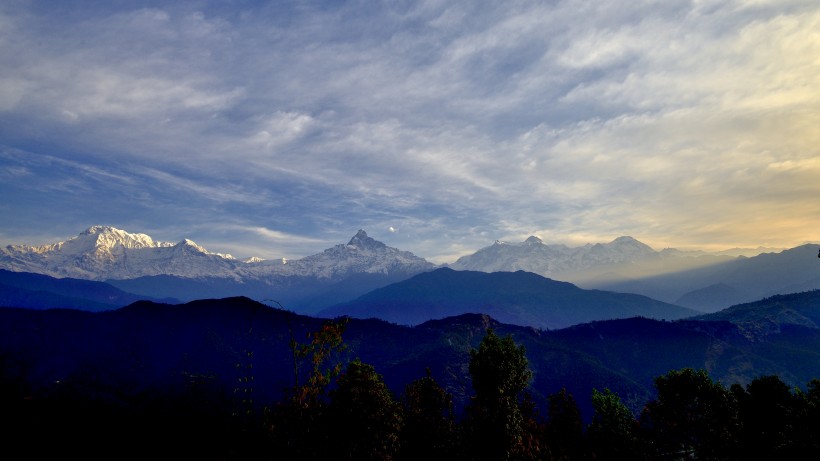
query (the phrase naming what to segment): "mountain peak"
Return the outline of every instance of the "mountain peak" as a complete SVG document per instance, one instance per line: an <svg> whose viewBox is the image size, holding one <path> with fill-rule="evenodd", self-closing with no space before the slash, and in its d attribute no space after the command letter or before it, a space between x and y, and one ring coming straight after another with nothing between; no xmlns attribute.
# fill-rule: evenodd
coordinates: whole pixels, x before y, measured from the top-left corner
<svg viewBox="0 0 820 461"><path fill-rule="evenodd" d="M203 247L200 246L193 241L187 238L184 238L178 245L190 247L202 252L206 252Z"/></svg>
<svg viewBox="0 0 820 461"><path fill-rule="evenodd" d="M642 242L630 236L621 236L612 241L609 245L613 246L622 247L632 247L648 253L654 253L654 250L650 247Z"/></svg>
<svg viewBox="0 0 820 461"><path fill-rule="evenodd" d="M92 247L112 249L117 246L121 246L127 248L140 248L162 246L163 244L156 242L149 236L145 234L132 234L120 229L110 226L94 225L85 230L76 237L64 243L70 247L76 245L78 249Z"/></svg>
<svg viewBox="0 0 820 461"><path fill-rule="evenodd" d="M630 236L620 236L612 241L611 243L628 243L637 242L639 241Z"/></svg>
<svg viewBox="0 0 820 461"><path fill-rule="evenodd" d="M377 248L385 246L384 244L368 236L365 230L359 229L355 236L346 244L350 247L354 247L360 249Z"/></svg>
<svg viewBox="0 0 820 461"><path fill-rule="evenodd" d="M535 236L529 236L525 241L525 243L530 244L542 244L543 242L539 237Z"/></svg>
<svg viewBox="0 0 820 461"><path fill-rule="evenodd" d="M108 234L112 233L123 232L122 231L113 227L109 226L98 225L94 225L84 231L79 235L91 235Z"/></svg>

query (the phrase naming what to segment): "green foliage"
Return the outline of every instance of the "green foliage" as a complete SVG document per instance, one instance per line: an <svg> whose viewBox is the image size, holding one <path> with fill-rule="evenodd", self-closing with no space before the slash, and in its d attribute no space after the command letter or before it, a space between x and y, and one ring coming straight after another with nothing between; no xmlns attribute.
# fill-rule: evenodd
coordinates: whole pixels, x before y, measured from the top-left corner
<svg viewBox="0 0 820 461"><path fill-rule="evenodd" d="M488 329L478 348L470 351L470 359L469 370L472 380L472 385L476 393L476 399L483 401L488 405L498 403L507 398L517 398L522 391L528 386L532 376L523 346L517 346L511 336L499 337L492 329Z"/></svg>
<svg viewBox="0 0 820 461"><path fill-rule="evenodd" d="M468 405L465 425L466 445L471 451L471 458L478 460L516 460L533 458L539 450L531 444L539 438L528 432L533 426L530 422L531 417L523 405L523 394L532 376L523 346L517 346L510 335L500 338L492 329L488 329L478 348L470 351L470 360L469 369L476 394Z"/></svg>
<svg viewBox="0 0 820 461"><path fill-rule="evenodd" d="M345 349L342 336L348 322L347 317L339 320L326 320L318 331L308 333L309 342L301 345L292 337L289 344L292 352L294 381L286 399L275 406L269 414L269 431L272 436L274 449L286 459L314 459L319 457L329 437L330 430L327 425L327 412L326 407L327 389L332 379L340 374L342 363L335 357ZM304 366L309 366L305 382L300 381Z"/></svg>
<svg viewBox="0 0 820 461"><path fill-rule="evenodd" d="M591 454L594 459L609 460L635 459L639 457L640 445L637 433L637 421L632 413L621 400L619 396L606 387L603 392L593 389L591 398L594 411L594 415L586 431L586 436Z"/></svg>
<svg viewBox="0 0 820 461"><path fill-rule="evenodd" d="M339 374L343 366L342 362L330 363L334 356L346 349L341 337L349 320L345 317L337 320L326 320L319 331L309 333L310 342L303 344L298 343L292 338L290 344L294 359L294 383L292 399L295 405L305 407L316 405L333 378ZM306 383L300 383L301 369L306 360L310 368Z"/></svg>

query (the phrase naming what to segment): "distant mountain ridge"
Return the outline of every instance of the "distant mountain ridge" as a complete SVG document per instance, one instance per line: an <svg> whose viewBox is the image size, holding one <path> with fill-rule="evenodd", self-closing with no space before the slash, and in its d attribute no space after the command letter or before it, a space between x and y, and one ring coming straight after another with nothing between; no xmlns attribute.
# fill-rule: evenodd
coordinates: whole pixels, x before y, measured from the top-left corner
<svg viewBox="0 0 820 461"><path fill-rule="evenodd" d="M560 244L545 244L537 237L531 236L521 243L513 243L497 241L492 245L481 249L471 255L462 257L448 266L457 270L475 270L485 272L505 271L510 272L521 270L535 273L547 277L583 270L601 265L639 261L656 255L655 251L648 246L629 236L622 236L607 244L596 243L573 248Z"/></svg>
<svg viewBox="0 0 820 461"><path fill-rule="evenodd" d="M553 280L525 271L488 273L484 272L439 268L372 291L356 299L319 311L317 315L326 317L349 316L356 318L376 318L403 325L417 325L431 319L438 319L470 313L486 314L504 323L543 329L555 329L596 320L606 320L640 316L662 320L676 320L700 314L695 310L658 301L640 295L581 289L572 284Z"/></svg>
<svg viewBox="0 0 820 461"><path fill-rule="evenodd" d="M67 278L56 278L41 274L22 272L12 272L0 268L0 306L29 308L34 309L75 309L95 312L100 311L117 309L141 300L171 303L180 302L173 299L157 299L125 292L111 285L104 282Z"/></svg>
<svg viewBox="0 0 820 461"><path fill-rule="evenodd" d="M735 304L753 301L766 296L797 292L820 288L820 266L816 257L818 245L808 244L778 252L761 253L753 256L744 256L745 250L733 249L720 253L687 252L674 249L655 250L631 237L623 236L605 244L590 244L573 248L560 244L546 244L532 235L523 242L513 243L498 241L446 266L454 269L488 272L525 270L556 280L570 282L582 288L641 294L658 300L707 312L714 312ZM760 246L759 251L768 250Z"/></svg>

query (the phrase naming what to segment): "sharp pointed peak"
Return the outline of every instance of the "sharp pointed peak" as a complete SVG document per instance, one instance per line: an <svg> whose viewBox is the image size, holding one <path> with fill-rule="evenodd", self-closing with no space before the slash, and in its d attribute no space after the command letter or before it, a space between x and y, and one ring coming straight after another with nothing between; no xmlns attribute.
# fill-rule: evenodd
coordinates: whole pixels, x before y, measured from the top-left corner
<svg viewBox="0 0 820 461"><path fill-rule="evenodd" d="M376 240L368 236L366 232L360 228L353 238L348 242L347 246L350 246L358 248L373 248L385 246L383 243Z"/></svg>
<svg viewBox="0 0 820 461"><path fill-rule="evenodd" d="M192 240L188 239L189 238L185 238L177 244L177 246L182 247L188 247L203 253L207 253L209 252Z"/></svg>

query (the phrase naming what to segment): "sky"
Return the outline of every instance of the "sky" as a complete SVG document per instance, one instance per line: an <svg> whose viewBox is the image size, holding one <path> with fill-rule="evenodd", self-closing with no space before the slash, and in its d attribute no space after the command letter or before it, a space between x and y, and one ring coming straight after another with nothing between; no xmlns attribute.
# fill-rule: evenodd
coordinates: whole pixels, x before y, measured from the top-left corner
<svg viewBox="0 0 820 461"><path fill-rule="evenodd" d="M518 242L534 234L546 242L577 246L631 236L655 248L718 250L762 246L789 248L820 240L820 4L816 0L408 1L2 1L0 13L0 245L63 242L93 225L107 225L172 243L188 238L209 250L238 257L301 258L348 241L361 228L373 238L436 263L451 262L499 240Z"/></svg>

